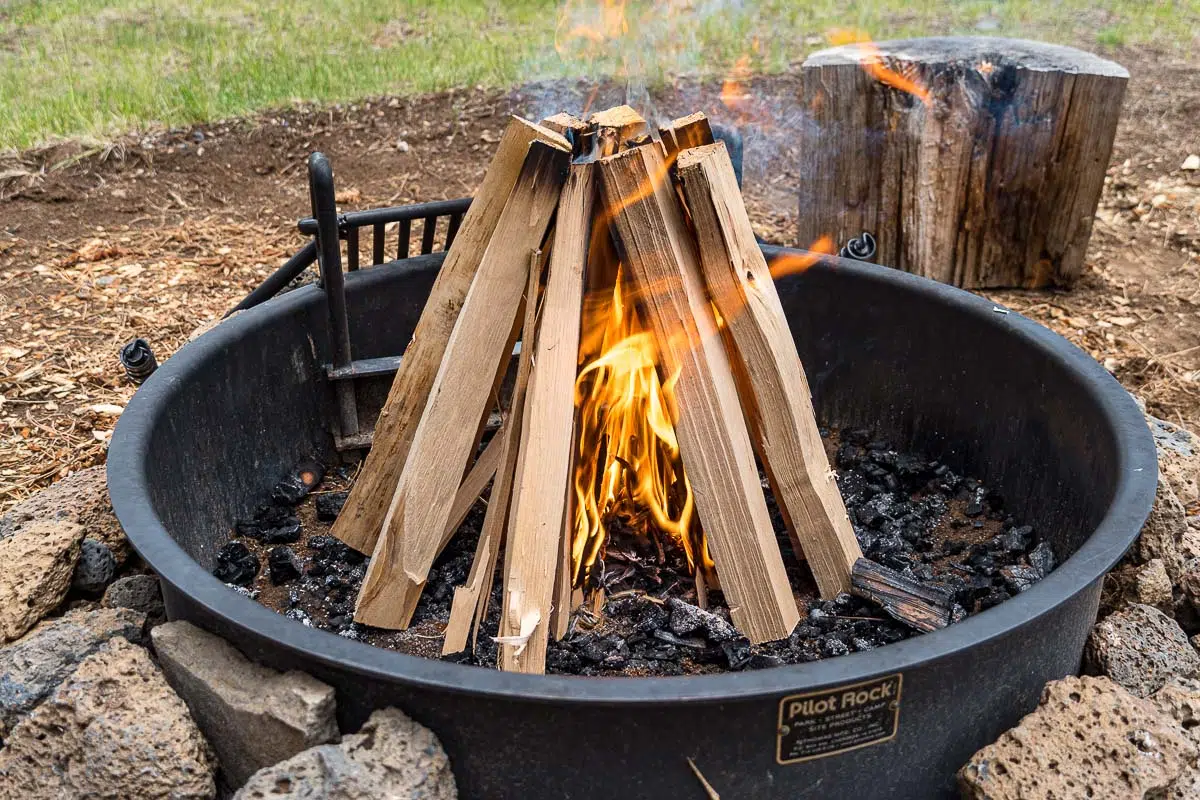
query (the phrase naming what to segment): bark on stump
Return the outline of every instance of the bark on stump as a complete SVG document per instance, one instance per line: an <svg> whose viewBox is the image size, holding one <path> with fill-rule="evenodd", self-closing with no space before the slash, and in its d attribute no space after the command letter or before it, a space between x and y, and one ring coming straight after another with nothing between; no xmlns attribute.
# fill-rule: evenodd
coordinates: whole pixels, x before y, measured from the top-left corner
<svg viewBox="0 0 1200 800"><path fill-rule="evenodd" d="M802 97L812 122L800 128L801 167L799 245L804 246L826 234L841 244L867 230L877 238L876 262L965 288L1071 286L1080 274L1112 146L1128 73L1122 66L1077 49L1029 41L984 37L944 37L878 43L877 65L871 65L873 50L854 44L820 51L807 59L802 68ZM897 89L880 80L881 66L928 89L927 98Z"/></svg>

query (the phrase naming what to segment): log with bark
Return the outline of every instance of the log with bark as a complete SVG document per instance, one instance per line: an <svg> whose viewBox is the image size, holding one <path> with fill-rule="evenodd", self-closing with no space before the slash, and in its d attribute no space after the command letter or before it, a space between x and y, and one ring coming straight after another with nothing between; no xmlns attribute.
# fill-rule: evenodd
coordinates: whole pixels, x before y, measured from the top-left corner
<svg viewBox="0 0 1200 800"><path fill-rule="evenodd" d="M999 38L948 37L847 45L814 53L802 66L802 102L810 119L797 129L801 172L798 242L803 247L827 234L842 244L866 230L876 238L878 263L966 288L1071 286L1079 277L1113 142L1128 72L1118 64L1070 47Z"/></svg>

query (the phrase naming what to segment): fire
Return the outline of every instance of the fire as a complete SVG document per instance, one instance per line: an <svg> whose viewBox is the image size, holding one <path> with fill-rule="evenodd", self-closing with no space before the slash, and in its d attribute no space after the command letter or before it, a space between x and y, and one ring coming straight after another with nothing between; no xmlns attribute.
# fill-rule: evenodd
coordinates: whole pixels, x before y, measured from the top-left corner
<svg viewBox="0 0 1200 800"><path fill-rule="evenodd" d="M744 85L751 76L751 59L749 54L744 54L737 59L730 72L723 82L720 97L722 103L731 110L739 113L739 124L742 124L749 111L749 106L753 98Z"/></svg>
<svg viewBox="0 0 1200 800"><path fill-rule="evenodd" d="M832 236L824 235L810 245L807 252L783 254L772 260L769 265L770 273L773 279L777 280L785 276L804 272L820 260L822 255L832 255L837 252Z"/></svg>
<svg viewBox="0 0 1200 800"><path fill-rule="evenodd" d="M627 0L602 0L598 3L584 0L567 0L560 9L555 32L555 48L560 56L567 57L571 47L582 43L583 57L590 61L603 53L606 43L626 36L630 29L626 11Z"/></svg>
<svg viewBox="0 0 1200 800"><path fill-rule="evenodd" d="M578 419L576 435L578 447L574 478L576 502L572 556L574 584L582 584L606 545L610 523L619 518L628 527L646 535L665 534L681 546L692 569L699 561L707 570L713 563L700 538L692 491L684 473L669 403L675 377L660 381L658 349L654 336L642 323L628 292L623 267L618 266L611 299L595 298L592 302L600 307L582 333L580 352L582 367L577 378L575 396Z"/></svg>
<svg viewBox="0 0 1200 800"><path fill-rule="evenodd" d="M835 30L827 34L831 44L836 45L854 44L859 62L865 71L879 82L917 97L927 108L931 107L932 99L929 90L912 75L906 75L891 69L885 63L882 55L876 46L865 33L859 31Z"/></svg>

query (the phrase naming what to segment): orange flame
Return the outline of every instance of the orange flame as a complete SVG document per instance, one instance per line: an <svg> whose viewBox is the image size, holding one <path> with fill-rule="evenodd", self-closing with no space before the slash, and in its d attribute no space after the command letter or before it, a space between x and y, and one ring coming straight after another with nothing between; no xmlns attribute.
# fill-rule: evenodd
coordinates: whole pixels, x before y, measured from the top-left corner
<svg viewBox="0 0 1200 800"><path fill-rule="evenodd" d="M821 260L823 255L832 255L837 252L832 236L824 235L809 246L807 252L783 254L772 260L769 265L770 274L775 281L788 275L802 273Z"/></svg>
<svg viewBox="0 0 1200 800"><path fill-rule="evenodd" d="M629 34L629 24L626 14L626 0L602 0L598 3L593 0L567 0L560 9L556 25L554 47L561 57L567 58L573 46L579 46L585 59L591 60L603 53L606 43Z"/></svg>
<svg viewBox="0 0 1200 800"><path fill-rule="evenodd" d="M684 474L669 403L677 374L660 382L658 346L652 333L642 324L634 304L628 301L623 267L619 266L607 312L584 316L594 322L582 332L580 353L583 366L577 378L575 396L578 419L577 432L578 451L574 479L576 506L572 547L573 581L578 586L587 576L606 544L610 520L619 517L635 530L646 532L653 526L681 545L692 569L698 560L708 569L713 565L705 545L696 545L698 529L691 487Z"/></svg>
<svg viewBox="0 0 1200 800"><path fill-rule="evenodd" d="M879 82L917 97L927 108L931 107L932 99L929 90L912 75L905 75L888 67L879 49L864 32L837 29L829 32L828 37L830 43L836 46L854 44L857 51L857 59L865 71Z"/></svg>

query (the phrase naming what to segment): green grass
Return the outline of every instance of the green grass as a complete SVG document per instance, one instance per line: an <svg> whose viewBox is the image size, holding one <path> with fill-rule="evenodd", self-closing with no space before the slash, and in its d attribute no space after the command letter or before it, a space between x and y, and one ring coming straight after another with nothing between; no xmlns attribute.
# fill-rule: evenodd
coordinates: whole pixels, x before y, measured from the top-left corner
<svg viewBox="0 0 1200 800"><path fill-rule="evenodd" d="M553 47L560 4L549 0L465 1L350 0L334 3L311 0L3 0L0 4L0 147L27 147L57 136L104 136L157 124L178 125L244 114L301 101L334 102L385 94L407 94L463 86L506 87L541 78L626 74L653 84L675 74L723 75L740 56L750 53L756 70L785 70L823 42L822 35L834 26L862 29L879 38L946 33L984 33L1048 39L1100 50L1153 43L1158 48L1189 48L1200 44L1200 8L1195 0L1166 2L1147 0L982 1L876 0L856 4L848 16L844 4L827 0L663 0L653 7L641 0L629 0L629 34L597 47L578 37L567 42L562 55ZM601 0L570 0L567 27L593 18Z"/></svg>

